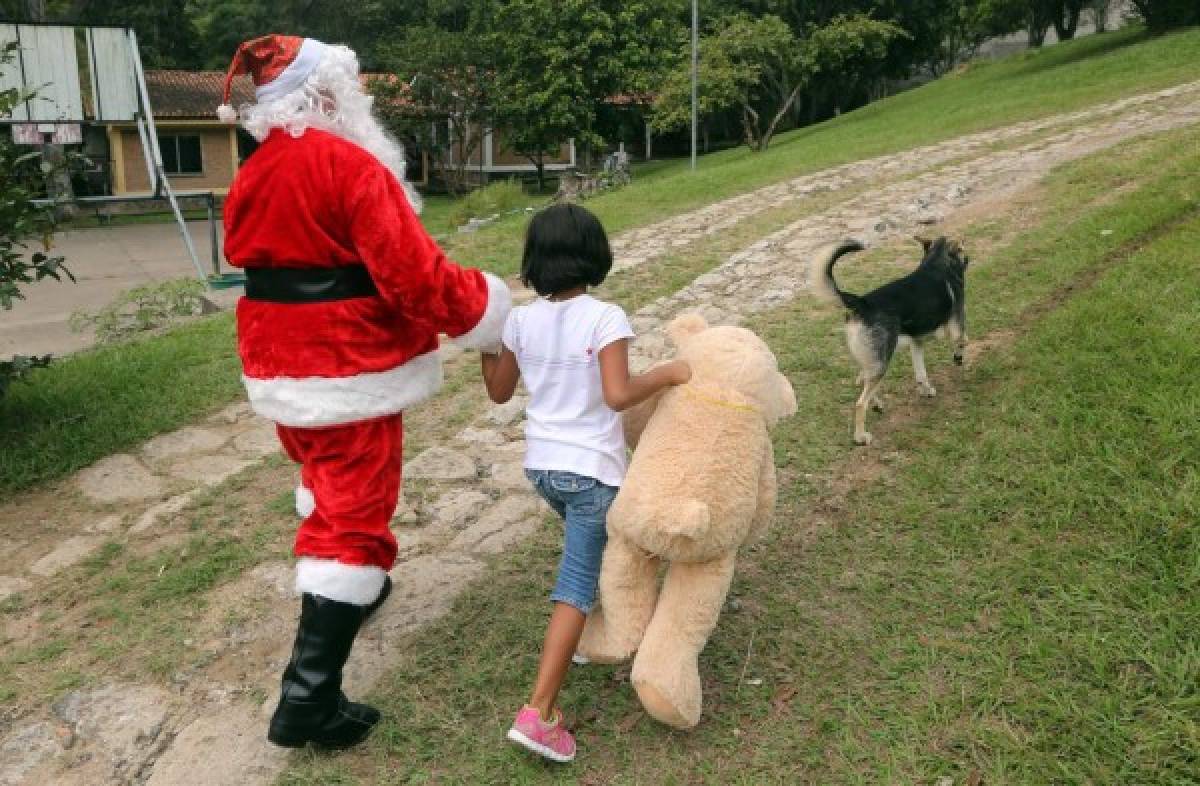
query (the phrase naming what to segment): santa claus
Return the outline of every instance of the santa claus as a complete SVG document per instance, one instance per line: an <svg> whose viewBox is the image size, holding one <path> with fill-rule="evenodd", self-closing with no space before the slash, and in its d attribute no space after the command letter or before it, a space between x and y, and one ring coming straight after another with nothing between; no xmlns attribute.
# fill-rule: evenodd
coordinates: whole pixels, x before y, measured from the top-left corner
<svg viewBox="0 0 1200 786"><path fill-rule="evenodd" d="M418 222L419 198L405 180L405 153L371 115L372 98L361 87L356 55L346 47L274 34L241 45L233 60L218 115L228 123L237 119L262 144L236 175L224 208L226 258L247 273L246 294L237 305L238 343L249 401L258 414L275 422L284 450L302 466L296 506L305 517L295 540L296 588L302 595L301 615L292 657L283 675L281 699L269 726L269 740L283 746L349 747L363 740L380 717L373 707L348 701L341 690L341 672L361 624L387 597L397 544L389 528L400 488L402 460L402 411L434 394L442 380L437 337L445 333L465 347L486 350L498 347L502 325L510 307L510 291L500 278L451 263ZM235 112L228 102L233 78L248 73L255 83L256 102Z"/></svg>

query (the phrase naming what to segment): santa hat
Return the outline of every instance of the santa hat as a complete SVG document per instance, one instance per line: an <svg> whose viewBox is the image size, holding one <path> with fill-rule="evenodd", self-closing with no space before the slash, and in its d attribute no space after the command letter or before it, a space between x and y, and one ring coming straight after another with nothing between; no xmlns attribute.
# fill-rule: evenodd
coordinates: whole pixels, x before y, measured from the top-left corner
<svg viewBox="0 0 1200 786"><path fill-rule="evenodd" d="M235 54L224 83L223 102L217 109L218 119L229 124L237 120L237 112L230 104L233 79L240 74L250 74L256 87L256 100L260 102L278 99L300 89L321 61L328 46L314 39L272 34L242 43Z"/></svg>

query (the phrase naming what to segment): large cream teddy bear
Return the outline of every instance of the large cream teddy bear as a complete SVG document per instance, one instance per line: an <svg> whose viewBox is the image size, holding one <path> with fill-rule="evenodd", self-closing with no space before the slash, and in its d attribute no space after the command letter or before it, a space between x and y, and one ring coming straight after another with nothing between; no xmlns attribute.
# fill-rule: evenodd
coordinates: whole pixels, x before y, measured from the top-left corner
<svg viewBox="0 0 1200 786"><path fill-rule="evenodd" d="M699 722L702 696L697 659L716 623L731 582L738 547L749 538L765 531L775 511L776 477L769 427L797 410L794 392L767 345L749 330L737 327L709 327L699 315L685 315L671 322L666 331L692 370L691 380L627 412L624 423L628 443L635 448L627 475L606 519L609 535L600 577L600 604L589 616L578 651L596 662L618 662L636 653L631 678L642 704L651 716L676 728L691 728ZM662 560L670 564L660 593L656 581Z"/></svg>

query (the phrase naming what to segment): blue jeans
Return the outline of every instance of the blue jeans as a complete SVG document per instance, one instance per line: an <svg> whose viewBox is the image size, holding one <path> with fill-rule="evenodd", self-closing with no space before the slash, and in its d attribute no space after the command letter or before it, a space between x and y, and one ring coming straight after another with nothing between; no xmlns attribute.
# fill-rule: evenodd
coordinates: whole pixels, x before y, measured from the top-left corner
<svg viewBox="0 0 1200 786"><path fill-rule="evenodd" d="M526 475L537 491L565 521L564 547L551 600L568 604L587 614L594 607L603 552L607 541L606 516L618 490L592 478L565 471L526 469Z"/></svg>

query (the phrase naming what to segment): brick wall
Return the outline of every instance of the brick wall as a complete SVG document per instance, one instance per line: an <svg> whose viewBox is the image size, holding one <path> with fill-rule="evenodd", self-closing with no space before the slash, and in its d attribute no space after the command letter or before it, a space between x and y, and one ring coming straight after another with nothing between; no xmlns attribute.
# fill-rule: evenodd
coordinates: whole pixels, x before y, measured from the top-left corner
<svg viewBox="0 0 1200 786"><path fill-rule="evenodd" d="M234 175L234 152L231 148L232 136L228 127L171 127L158 128L160 136L176 134L200 136L203 173L199 175L173 175L168 178L176 191L202 190L226 190L230 185ZM124 193L144 193L152 190L143 155L139 135L135 129L121 129L120 134L124 175Z"/></svg>

